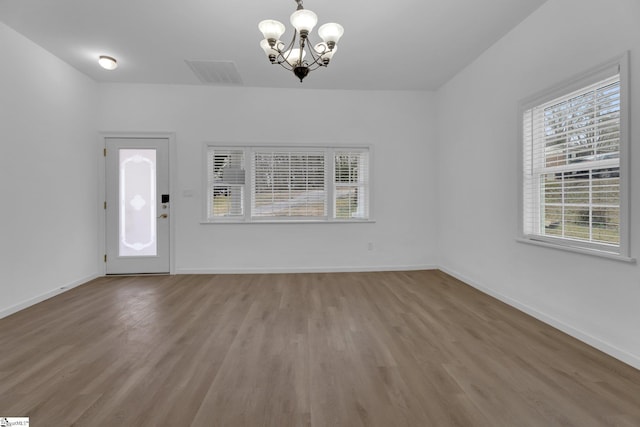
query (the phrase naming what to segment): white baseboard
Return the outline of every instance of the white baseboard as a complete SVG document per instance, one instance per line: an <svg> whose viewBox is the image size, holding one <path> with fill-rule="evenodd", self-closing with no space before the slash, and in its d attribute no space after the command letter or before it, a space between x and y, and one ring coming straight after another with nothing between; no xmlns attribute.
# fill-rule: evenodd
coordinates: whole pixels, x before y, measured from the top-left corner
<svg viewBox="0 0 640 427"><path fill-rule="evenodd" d="M88 276L58 287L52 290L12 306L4 309L0 309L0 318L3 318L36 304L45 300L53 297L69 290L86 283L101 276L95 273Z"/></svg>
<svg viewBox="0 0 640 427"><path fill-rule="evenodd" d="M178 268L175 274L249 274L302 273L322 273L345 272L367 272L390 271L405 271L428 270L438 269L437 265L415 265L363 266L331 267L332 266L322 267L294 267L258 268L230 268L232 269L223 268L217 269L213 268Z"/></svg>
<svg viewBox="0 0 640 427"><path fill-rule="evenodd" d="M475 288L480 291L497 299L541 321L585 343L629 365L640 370L640 357L630 353L570 325L552 316L542 312L519 301L502 294L461 274L446 267L440 266L439 269L449 275Z"/></svg>

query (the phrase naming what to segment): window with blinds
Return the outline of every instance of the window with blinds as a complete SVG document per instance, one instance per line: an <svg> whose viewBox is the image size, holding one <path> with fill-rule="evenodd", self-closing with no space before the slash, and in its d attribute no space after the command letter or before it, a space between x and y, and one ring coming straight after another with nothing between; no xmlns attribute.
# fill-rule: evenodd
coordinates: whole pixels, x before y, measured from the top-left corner
<svg viewBox="0 0 640 427"><path fill-rule="evenodd" d="M207 145L207 195L206 222L240 221L245 222L284 221L360 221L370 219L370 177L369 148L307 147L303 148L251 146L229 148Z"/></svg>
<svg viewBox="0 0 640 427"><path fill-rule="evenodd" d="M524 108L522 120L523 138L523 232L526 237L582 248L622 254L621 245L624 234L622 207L625 202L621 188L622 114L620 66L612 67L609 75L604 78L601 70L595 81L579 89Z"/></svg>
<svg viewBox="0 0 640 427"><path fill-rule="evenodd" d="M323 219L327 214L327 198L325 180L325 152L315 152L267 150L255 150L252 156L252 191L251 204L253 217L295 217Z"/></svg>
<svg viewBox="0 0 640 427"><path fill-rule="evenodd" d="M244 217L245 162L244 150L235 148L216 148L208 149L207 156L208 190L207 207L207 216L210 218L223 218Z"/></svg>
<svg viewBox="0 0 640 427"><path fill-rule="evenodd" d="M353 218L368 218L369 214L368 190L369 180L369 160L368 151L335 151L334 156L334 217L342 219Z"/></svg>

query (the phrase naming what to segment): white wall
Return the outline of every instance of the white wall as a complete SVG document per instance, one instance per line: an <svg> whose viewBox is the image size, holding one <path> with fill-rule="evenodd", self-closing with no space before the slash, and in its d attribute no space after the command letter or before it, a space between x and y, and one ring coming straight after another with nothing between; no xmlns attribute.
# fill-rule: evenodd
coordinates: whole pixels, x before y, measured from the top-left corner
<svg viewBox="0 0 640 427"><path fill-rule="evenodd" d="M429 268L436 264L435 157L435 135L433 94L421 92L318 91L299 89L220 88L204 86L130 85L99 84L99 127L100 131L127 132L162 131L175 132L177 148L177 188L173 192L172 207L176 223L176 272L327 271ZM202 142L220 142L226 144L268 143L281 144L371 144L373 148L374 171L373 196L375 224L202 224ZM184 191L193 191L194 197L183 197ZM374 243L374 251L367 251L368 242Z"/></svg>
<svg viewBox="0 0 640 427"><path fill-rule="evenodd" d="M55 293L63 286L74 286L95 276L97 268L97 222L95 193L97 188L95 145L96 131L95 112L96 86L94 82L68 65L6 26L0 23L0 132L0 302L0 317Z"/></svg>
<svg viewBox="0 0 640 427"><path fill-rule="evenodd" d="M517 243L518 205L517 147L519 143L517 108L519 100L560 82L628 50L631 54L631 115L632 131L631 186L632 190L631 241L632 256L640 257L640 196L639 151L635 149L640 141L640 24L640 2L632 0L586 1L582 0L550 0L437 92L438 153L439 181L438 187L440 264L443 269L640 368L640 269L638 265Z"/></svg>
<svg viewBox="0 0 640 427"><path fill-rule="evenodd" d="M630 49L631 53L632 123L632 188L640 188L639 155L633 148L640 139L640 85L634 72L640 68L640 3L635 0L584 1L578 0L550 0L435 94L420 92L369 92L286 90L145 85L98 85L97 92L93 82L0 23L0 94L0 183L3 199L0 248L0 316L51 291L52 287L77 284L96 273L97 248L95 130L126 132L176 132L177 170L172 206L176 221L176 272L357 270L419 268L436 266L640 368L640 268L636 265L517 243L517 101ZM374 151L374 224L200 225L202 202L202 142L232 143L372 144ZM632 196L632 255L640 258L640 197ZM194 197L183 197L184 191L193 191ZM368 242L374 243L375 251L367 251ZM94 101L99 111L94 121Z"/></svg>

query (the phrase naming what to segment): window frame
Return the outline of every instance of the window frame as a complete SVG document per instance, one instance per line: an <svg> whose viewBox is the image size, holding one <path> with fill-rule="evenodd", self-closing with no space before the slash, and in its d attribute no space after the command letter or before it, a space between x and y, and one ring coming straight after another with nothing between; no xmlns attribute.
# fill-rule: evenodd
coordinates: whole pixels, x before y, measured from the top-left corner
<svg viewBox="0 0 640 427"><path fill-rule="evenodd" d="M252 144L236 144L212 142L204 142L202 150L203 165L202 218L200 224L258 224L275 223L279 224L320 223L369 223L376 222L373 218L373 197L372 193L373 171L373 147L369 145L343 145L271 144L266 143ZM254 153L259 151L282 152L323 152L325 156L324 178L326 203L326 215L321 217L290 216L254 216L252 202L253 191ZM245 178L243 204L245 208L243 216L223 216L217 217L209 216L209 206L211 199L209 184L208 156L211 149L216 150L244 150ZM365 152L368 156L368 181L367 186L368 218L335 218L335 152Z"/></svg>
<svg viewBox="0 0 640 427"><path fill-rule="evenodd" d="M629 51L583 73L520 101L518 107L518 203L518 241L542 246L634 262L630 255L630 191L629 168L630 162L629 149L630 145L629 84ZM620 241L618 246L579 241L562 237L545 236L540 234L526 234L524 224L527 214L525 207L525 190L524 163L526 138L523 120L525 112L555 99L563 97L611 77L619 73L620 85L620 129L619 152L619 195L620 199L619 212L619 231Z"/></svg>
<svg viewBox="0 0 640 427"><path fill-rule="evenodd" d="M214 182L211 178L211 172L209 169L209 151L210 146L205 145L203 150L204 166L204 176L203 193L206 200L203 206L202 218L209 218L210 207L209 198L210 191L213 191ZM247 191L246 172L245 172L241 202L243 212L242 215L229 216L219 217L218 221L223 222L234 222L243 221L246 215L246 197ZM242 150L242 147L236 147L228 145L214 147L218 150L231 152ZM246 157L246 153L243 149L243 163L246 171L247 158Z"/></svg>
<svg viewBox="0 0 640 427"><path fill-rule="evenodd" d="M335 221L365 221L371 218L371 199L372 163L371 150L369 149L351 147L345 148L337 148L333 147L331 154L331 167L329 172L331 197L332 202L329 213L330 217ZM335 164L337 153L344 154L360 154L365 153L367 157L367 169L365 173L367 178L365 182L352 182L346 183L337 181ZM365 192L366 208L366 216L363 218L355 217L347 218L337 217L337 203L336 194L341 186L342 188L353 187L362 188Z"/></svg>

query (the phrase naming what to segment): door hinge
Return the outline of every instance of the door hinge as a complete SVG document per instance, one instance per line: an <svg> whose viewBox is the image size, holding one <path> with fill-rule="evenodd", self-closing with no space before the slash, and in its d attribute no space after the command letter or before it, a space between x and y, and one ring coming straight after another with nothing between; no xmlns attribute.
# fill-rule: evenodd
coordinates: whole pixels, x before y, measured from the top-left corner
<svg viewBox="0 0 640 427"><path fill-rule="evenodd" d="M107 154L107 150L105 147L103 150L103 155L105 158Z"/></svg>
<svg viewBox="0 0 640 427"><path fill-rule="evenodd" d="M108 202L104 201L104 208L106 211L107 207L107 203Z"/></svg>
<svg viewBox="0 0 640 427"><path fill-rule="evenodd" d="M106 264L107 260L107 256L105 253L104 257L104 261Z"/></svg>

